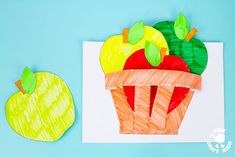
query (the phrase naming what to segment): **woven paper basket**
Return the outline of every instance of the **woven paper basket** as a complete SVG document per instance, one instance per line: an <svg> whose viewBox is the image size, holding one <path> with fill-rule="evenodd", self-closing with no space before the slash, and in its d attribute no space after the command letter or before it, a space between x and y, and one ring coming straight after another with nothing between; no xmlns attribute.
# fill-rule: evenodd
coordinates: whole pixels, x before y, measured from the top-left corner
<svg viewBox="0 0 235 157"><path fill-rule="evenodd" d="M180 126L192 97L195 90L200 90L201 86L201 76L181 71L166 70L162 70L150 69L148 70L126 70L109 74L106 74L105 78L106 80L106 89L110 90L112 95L119 121L120 129L120 133L127 134L177 134ZM191 89L185 98L174 110L167 114L168 107L173 93L174 87L186 87ZM134 103L135 107L134 112L130 107L127 101L123 88L123 86L135 86L135 101ZM149 116L150 106L150 92L151 86L158 86L157 93L154 101L152 110L151 117Z"/></svg>

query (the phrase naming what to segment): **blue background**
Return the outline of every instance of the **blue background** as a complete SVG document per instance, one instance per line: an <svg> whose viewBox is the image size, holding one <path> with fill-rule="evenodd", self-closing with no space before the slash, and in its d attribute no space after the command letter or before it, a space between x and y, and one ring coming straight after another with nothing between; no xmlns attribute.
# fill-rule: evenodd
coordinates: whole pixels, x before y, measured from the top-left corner
<svg viewBox="0 0 235 157"><path fill-rule="evenodd" d="M11 156L25 157L56 156L56 157L65 156L73 157L78 156L125 156L170 156L230 156L234 155L234 147L228 152L224 154L216 155L209 150L206 143L188 143L154 144L82 144L82 126L81 122L82 98L82 40L88 40L103 41L110 35L120 33L123 27L130 26L142 18L147 25L152 25L161 20L174 20L179 12L184 12L190 21L191 25L199 29L198 38L204 41L220 41L224 42L225 95L225 124L227 140L231 140L235 143L235 127L234 123L235 113L235 105L233 100L235 85L235 75L233 74L235 66L235 41L234 37L235 33L235 18L234 14L235 8L235 1L231 0L149 0L136 1L118 0L112 2L109 0L100 2L88 0L81 1L65 0L30 0L0 0L0 157ZM72 91L77 111L77 120L73 126L59 141L52 143L35 142L24 138L16 134L9 126L5 117L5 104L7 100L17 89L14 83L20 76L22 71L25 66L29 66L35 71L50 71L56 73L64 79Z"/></svg>

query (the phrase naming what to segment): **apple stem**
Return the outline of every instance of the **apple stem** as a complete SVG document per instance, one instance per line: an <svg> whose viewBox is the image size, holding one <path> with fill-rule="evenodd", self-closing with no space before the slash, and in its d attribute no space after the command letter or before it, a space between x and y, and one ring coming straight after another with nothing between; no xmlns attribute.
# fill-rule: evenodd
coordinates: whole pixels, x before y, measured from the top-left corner
<svg viewBox="0 0 235 157"><path fill-rule="evenodd" d="M123 43L128 43L128 28L124 28L122 33L123 37Z"/></svg>
<svg viewBox="0 0 235 157"><path fill-rule="evenodd" d="M165 48L161 48L160 51L161 58L161 62L162 62L166 53L167 49Z"/></svg>
<svg viewBox="0 0 235 157"><path fill-rule="evenodd" d="M19 80L15 82L16 85L20 91L24 94L25 94L25 92L23 88L20 80Z"/></svg>
<svg viewBox="0 0 235 157"><path fill-rule="evenodd" d="M189 39L192 39L198 31L197 30L196 28L192 28L191 30L187 35L185 39L187 42L191 40Z"/></svg>

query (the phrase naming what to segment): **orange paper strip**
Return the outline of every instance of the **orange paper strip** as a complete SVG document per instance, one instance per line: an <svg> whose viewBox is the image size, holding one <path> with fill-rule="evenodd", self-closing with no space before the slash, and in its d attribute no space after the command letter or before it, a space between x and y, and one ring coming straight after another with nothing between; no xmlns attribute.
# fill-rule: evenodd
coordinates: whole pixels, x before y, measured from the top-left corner
<svg viewBox="0 0 235 157"><path fill-rule="evenodd" d="M189 73L180 71L166 70L148 69L150 70L126 70L109 74L106 74L105 78L106 80L106 89L115 89L116 87L127 86L150 86L154 85L159 86L168 86L181 87L185 87L193 89L201 89L201 76L194 74Z"/></svg>

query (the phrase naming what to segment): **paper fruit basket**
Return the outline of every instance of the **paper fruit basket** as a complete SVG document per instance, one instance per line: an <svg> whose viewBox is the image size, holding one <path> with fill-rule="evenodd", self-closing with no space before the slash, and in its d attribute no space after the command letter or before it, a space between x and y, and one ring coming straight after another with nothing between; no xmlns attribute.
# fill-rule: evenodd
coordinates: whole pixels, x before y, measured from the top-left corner
<svg viewBox="0 0 235 157"><path fill-rule="evenodd" d="M187 109L193 96L194 92L201 89L201 74L206 67L207 61L207 51L204 44L193 37L197 31L194 27L189 31L189 25L183 14L179 14L175 22L169 22L169 21L157 23L154 27L144 26L142 20L129 29L124 29L122 35L113 36L107 39L103 45L100 56L100 62L105 75L105 86L111 93L118 118L120 127L120 133L127 134L178 134L178 132Z"/></svg>
<svg viewBox="0 0 235 157"><path fill-rule="evenodd" d="M120 133L143 134L177 134L179 128L189 104L193 95L194 91L200 89L201 85L201 77L197 75L184 72L165 70L123 70L125 71L110 74L106 75L106 88L110 90L112 95L116 111L118 116L120 127ZM168 114L168 108L175 86L185 87L190 88L190 91L184 99L173 111ZM128 103L122 86L135 86L135 111L132 111ZM150 108L150 87L154 85L159 87L158 88L153 106L151 117L149 116Z"/></svg>

